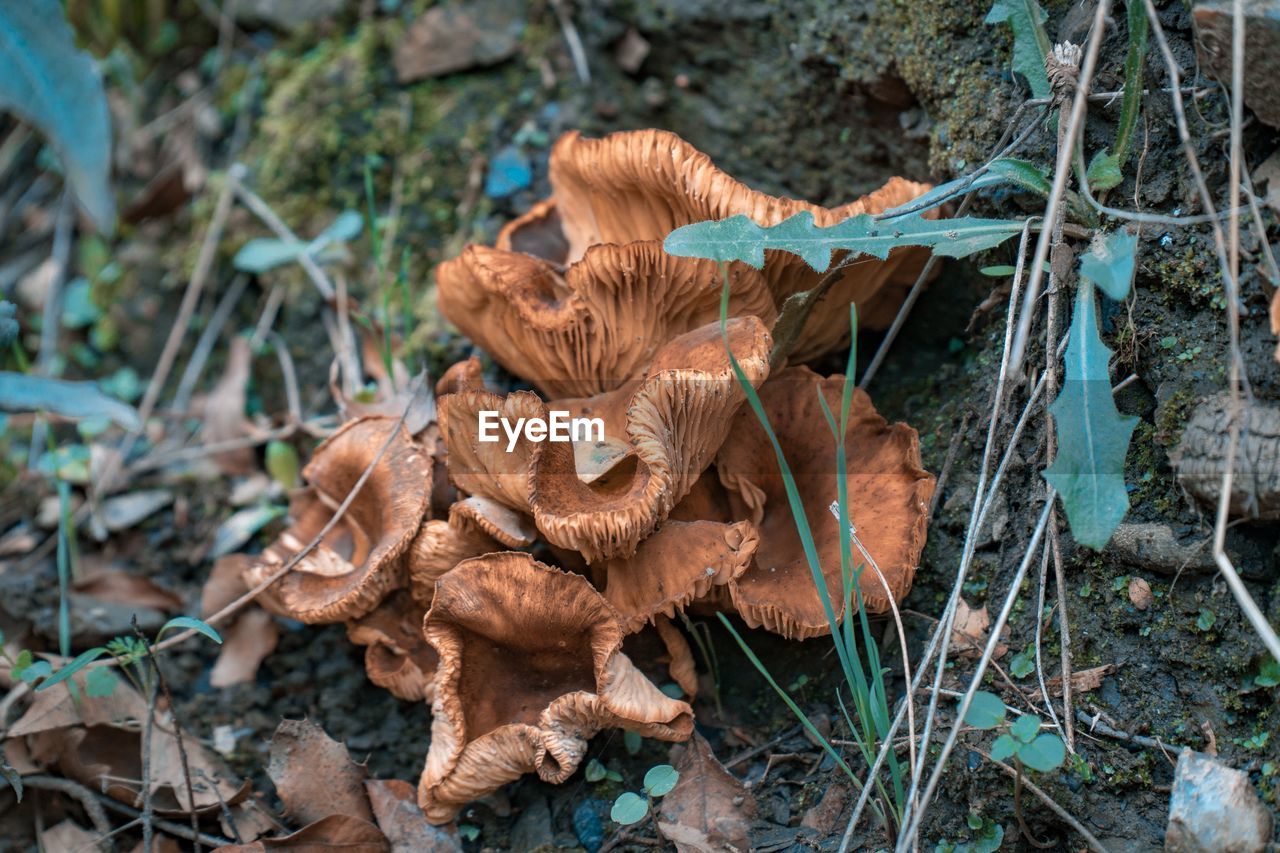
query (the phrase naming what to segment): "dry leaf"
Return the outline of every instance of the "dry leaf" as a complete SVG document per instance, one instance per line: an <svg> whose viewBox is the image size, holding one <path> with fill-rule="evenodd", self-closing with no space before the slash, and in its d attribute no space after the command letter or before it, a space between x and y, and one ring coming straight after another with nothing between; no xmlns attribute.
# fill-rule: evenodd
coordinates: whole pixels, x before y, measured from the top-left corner
<svg viewBox="0 0 1280 853"><path fill-rule="evenodd" d="M1071 678L1073 696L1093 691L1099 688L1104 677L1116 669L1115 664L1106 664L1097 667L1073 672ZM1056 676L1045 681L1049 691L1052 697L1058 697L1062 695L1062 681L1061 676ZM1041 693L1038 689L1028 697L1033 704L1042 701Z"/></svg>
<svg viewBox="0 0 1280 853"><path fill-rule="evenodd" d="M202 589L201 596L201 617L207 619L232 603L248 591L242 579L244 571L253 563L255 558L241 554L234 554L218 558Z"/></svg>
<svg viewBox="0 0 1280 853"><path fill-rule="evenodd" d="M103 602L151 608L164 611L179 611L183 609L183 600L175 593L144 577L116 568L109 568L94 573L73 585L73 591Z"/></svg>
<svg viewBox="0 0 1280 853"><path fill-rule="evenodd" d="M801 826L814 829L825 835L829 835L842 826L843 813L846 806L850 804L850 787L839 779L834 779L828 786L819 802L805 812L801 820Z"/></svg>
<svg viewBox="0 0 1280 853"><path fill-rule="evenodd" d="M183 848L176 840L168 836L159 834L154 838L153 850L157 853L182 853ZM141 841L132 849L131 853L147 853L142 842Z"/></svg>
<svg viewBox="0 0 1280 853"><path fill-rule="evenodd" d="M64 683L34 693L32 702L20 719L7 730L7 738L15 738L82 725L89 726L100 726L144 719L146 712L146 703L137 692L120 685L107 697L91 697L85 689L84 671L73 676L79 688L79 700L74 699Z"/></svg>
<svg viewBox="0 0 1280 853"><path fill-rule="evenodd" d="M69 820L65 820L60 823L40 833L40 844L45 853L77 853L81 851L98 849L96 835Z"/></svg>
<svg viewBox="0 0 1280 853"><path fill-rule="evenodd" d="M252 682L262 661L275 649L279 638L278 628L272 616L260 608L253 608L241 614L227 631L216 662L210 674L210 685L219 688L241 683Z"/></svg>
<svg viewBox="0 0 1280 853"><path fill-rule="evenodd" d="M651 44L634 27L630 27L616 46L614 52L614 58L621 69L630 74L638 72L651 50Z"/></svg>
<svg viewBox="0 0 1280 853"><path fill-rule="evenodd" d="M231 342L223 375L203 401L202 409L203 425L200 439L209 445L242 438L251 433L251 426L245 416L246 388L249 380L252 355L249 339L235 336ZM211 457L226 475L243 475L252 472L256 466L256 457L252 448L247 447L216 454Z"/></svg>
<svg viewBox="0 0 1280 853"><path fill-rule="evenodd" d="M488 66L504 61L517 51L524 24L518 5L496 0L479 0L475 2L452 2L431 8L413 23L395 49L393 62L399 83L403 84L479 66Z"/></svg>
<svg viewBox="0 0 1280 853"><path fill-rule="evenodd" d="M680 775L676 786L662 798L658 819L658 827L662 835L672 842L680 853L720 853L724 851L746 851L750 850L748 829L756 810L755 799L740 781L729 773L719 762L704 738L696 731L689 742L671 747L670 761Z"/></svg>
<svg viewBox="0 0 1280 853"><path fill-rule="evenodd" d="M951 643L960 657L971 658L980 658L988 640L991 621L986 605L975 611L961 598L958 602L953 624ZM1004 642L999 642L995 649L994 658L999 659L1009 650ZM1007 639L1008 629L1007 625L1001 639Z"/></svg>
<svg viewBox="0 0 1280 853"><path fill-rule="evenodd" d="M164 489L151 489L134 491L111 497L102 502L93 518L101 524L104 533L117 532L131 528L174 501L174 493ZM103 540L107 537L103 535L99 540Z"/></svg>
<svg viewBox="0 0 1280 853"><path fill-rule="evenodd" d="M315 822L292 834L281 838L264 839L248 844L234 844L217 848L213 853L262 853L267 850L278 849L292 849L308 851L342 850L348 853L387 853L391 848L382 832L370 822L346 815L334 814Z"/></svg>
<svg viewBox="0 0 1280 853"><path fill-rule="evenodd" d="M431 825L418 805L415 786L400 780L369 780L364 785L379 827L390 841L392 853L462 853L462 845L449 831L453 825L446 827Z"/></svg>
<svg viewBox="0 0 1280 853"><path fill-rule="evenodd" d="M345 815L372 822L373 816L364 787L366 768L352 762L344 745L332 739L318 726L305 720L282 720L272 738L267 772L274 783L288 814L296 820L312 824L331 815Z"/></svg>

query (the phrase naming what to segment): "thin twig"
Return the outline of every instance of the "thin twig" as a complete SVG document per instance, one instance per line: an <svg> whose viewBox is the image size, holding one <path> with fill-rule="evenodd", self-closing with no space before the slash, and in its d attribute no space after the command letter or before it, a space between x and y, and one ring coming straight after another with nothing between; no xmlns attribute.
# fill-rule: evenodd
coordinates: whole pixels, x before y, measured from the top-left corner
<svg viewBox="0 0 1280 853"><path fill-rule="evenodd" d="M280 239L286 242L305 246L305 242L300 239L263 199L246 186L243 181L246 171L240 163L231 168L239 170L233 174L229 173L229 185L243 204L247 207ZM335 295L335 289L328 277L308 251L300 251L297 260L326 302L333 302Z"/></svg>
<svg viewBox="0 0 1280 853"><path fill-rule="evenodd" d="M102 806L109 810L134 819L141 822L141 814L138 810L104 795L95 794ZM155 827L169 834L177 837L195 841L196 839L191 837L189 828L171 821L153 817L153 823ZM217 848L229 844L231 840L201 831L198 836L199 841L206 845Z"/></svg>
<svg viewBox="0 0 1280 853"><path fill-rule="evenodd" d="M111 824L101 803L90 789L72 780L40 774L21 777L23 785L28 788L62 793L72 797L80 804L99 835L106 836L111 832ZM112 849L109 841L99 846L107 850Z"/></svg>
<svg viewBox="0 0 1280 853"><path fill-rule="evenodd" d="M219 302L200 336L179 382L178 388L169 407L176 412L185 412L189 407L191 398L209 357L223 329L248 285L249 277L242 273L236 276Z"/></svg>
<svg viewBox="0 0 1280 853"><path fill-rule="evenodd" d="M154 830L153 799L151 789L151 775L152 743L155 719L158 683L153 677L148 685L147 712L142 740L141 771L141 794L143 799L142 818L143 835L142 846L143 853L153 853L153 838ZM147 665L155 666L150 659Z"/></svg>

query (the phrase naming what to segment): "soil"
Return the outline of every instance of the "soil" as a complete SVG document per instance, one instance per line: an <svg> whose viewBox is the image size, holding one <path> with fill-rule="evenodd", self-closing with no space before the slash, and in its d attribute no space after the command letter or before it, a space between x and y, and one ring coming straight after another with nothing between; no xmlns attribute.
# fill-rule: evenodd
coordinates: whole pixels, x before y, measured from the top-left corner
<svg viewBox="0 0 1280 853"><path fill-rule="evenodd" d="M963 174L987 158L1026 92L1008 70L1008 32L983 24L987 0L758 0L584 0L574 12L593 83L579 84L552 9L541 2L503 1L527 23L518 53L503 64L401 87L388 56L417 3L391 15L346 14L288 33L255 32L255 50L237 50L213 97L228 113L247 96L252 117L237 157L251 167L254 187L301 234L314 234L344 207L363 208L365 155L383 158L372 172L376 197L388 198L396 169L404 176L402 238L411 251L419 358L434 371L472 350L433 315L429 270L470 240L490 241L500 225L546 194L546 150L560 132L659 127L678 132L729 172L762 190L833 204L870 191L892 174L940 182ZM1075 670L1113 664L1097 689L1076 697L1076 708L1115 729L1160 740L1168 750L1145 748L1075 725L1078 760L1035 781L1114 851L1157 849L1162 845L1177 746L1210 751L1247 772L1270 809L1280 795L1280 737L1275 737L1275 689L1254 684L1264 651L1224 584L1201 560L1188 566L1075 546L1063 522L1061 551ZM1103 301L1103 334L1115 354L1113 381L1136 376L1116 397L1121 412L1141 418L1125 463L1132 507L1125 523L1161 525L1181 545L1207 553L1213 513L1180 489L1171 456L1199 403L1227 386L1226 316L1209 229L1145 225L1134 293L1125 304ZM903 607L913 661L951 591L972 506L1004 334L1007 297L977 309L1004 280L982 276L980 267L1013 262L1007 246L966 262L948 262L916 306L869 390L882 414L917 427L927 470L947 471L914 587ZM252 685L216 690L207 683L215 650L191 643L165 660L183 724L203 738L225 725L237 735L231 764L261 791L273 791L265 772L270 736L281 718L309 717L380 777L417 780L430 737L427 706L399 701L365 679L362 654L340 628L289 624ZM771 747L732 766L760 801L753 849L835 850L848 818L844 777L808 738L716 621L706 622L721 678L698 699L698 726L723 762L768 742ZM584 822L604 821L613 798L667 758L667 745L603 733L588 753L624 779L587 783L581 772L559 787L528 777L466 809L459 821L480 831L467 850L576 848ZM188 213L137 229L131 238L149 251L113 286L111 315L122 329L150 327L155 335L108 353L106 364L132 364L145 378L173 313L212 209L217 177ZM110 545L195 607L210 566L205 547L228 510L229 483L176 483L181 502ZM999 607L1044 503L1044 419L1036 418L1017 447L963 591L969 605ZM1034 850L1018 833L1011 780L977 753L988 742L978 735L962 739L921 832L927 847L973 839L982 820L1003 826L1005 850ZM1134 152L1109 204L1187 214L1201 212L1164 94L1146 97ZM827 638L790 643L761 630L743 634L812 720L841 737L838 669ZM297 271L275 274L290 287L277 327L298 362L304 409L327 407L329 365L315 295ZM1255 398L1274 407L1280 395L1258 244L1244 233L1241 342ZM1280 624L1280 526L1247 519L1232 526L1228 542L1251 592L1273 624ZM46 644L56 644L56 566L48 559L22 572L0 572L4 611ZM1194 79L1198 92L1187 118L1211 188L1225 181L1225 101L1216 83ZM515 143L532 159L532 184L499 200L469 188L474 163ZM1005 666L1034 642L1039 560L1013 612ZM1081 842L1041 803L1025 796L1020 808L1033 835L1059 849L1081 849ZM1182 67L1195 68L1188 12L1180 3L1164 3L1160 15ZM256 362L250 404L270 414L283 398L271 355ZM1103 51L1098 90L1119 89L1126 41L1122 14ZM1071 2L1047 3L1050 36L1081 41L1089 20ZM984 197L973 212L1008 217L1041 211L1039 197L1008 192ZM189 60L217 42L209 22L196 18L183 35L190 43L156 66ZM1092 108L1085 148L1096 151L1113 137L1117 106ZM651 47L638 71L623 71L614 51L631 28ZM239 211L219 249L220 267L259 226ZM1275 132L1254 121L1246 134L1247 161L1254 166L1271 153ZM230 327L251 328L270 281L255 281ZM898 696L903 685L894 631L884 624L881 653ZM1045 673L1058 672L1058 612L1045 622ZM1044 128L1017 155L1045 164L1053 142ZM851 849L876 850L889 842L864 819ZM1127 594L1132 577L1149 583L1155 603L1139 611ZM967 687L970 666L961 659L947 672L947 687ZM1149 88L1168 85L1154 49L1147 64ZM869 363L882 335L860 335L859 363ZM206 154L218 164L233 150L230 133ZM1016 413L1028 399L1024 383L1008 403ZM1038 686L1032 675L1013 679L1028 694ZM1044 365L1043 346L1035 344L1027 364ZM1051 567L1045 608L1057 600ZM616 849L652 849L625 837ZM29 495L12 517L35 510ZM843 355L820 367L840 370ZM256 95L243 89L260 74Z"/></svg>

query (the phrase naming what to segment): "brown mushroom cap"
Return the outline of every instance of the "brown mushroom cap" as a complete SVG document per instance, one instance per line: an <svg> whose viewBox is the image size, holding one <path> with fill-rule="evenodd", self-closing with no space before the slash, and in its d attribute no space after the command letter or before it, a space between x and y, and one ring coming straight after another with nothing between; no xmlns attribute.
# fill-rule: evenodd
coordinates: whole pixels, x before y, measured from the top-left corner
<svg viewBox="0 0 1280 853"><path fill-rule="evenodd" d="M592 245L663 239L675 228L696 222L745 215L762 226L772 226L801 211L811 212L818 227L825 227L861 213L876 214L907 202L929 190L930 186L894 177L874 193L830 209L804 201L771 196L751 189L715 167L709 158L669 131L653 130L612 133L600 139L587 139L574 132L563 135L552 149L549 166L554 201L540 205L502 230L497 248L528 252L557 262L576 263ZM874 329L887 327L929 255L924 249L896 250L886 262L868 258L850 266L826 298L830 305L858 302L860 326ZM777 306L793 293L810 289L822 277L795 255L772 251L766 255L764 274ZM848 339L847 313L840 311L814 312L793 358L803 360L837 348Z"/></svg>
<svg viewBox="0 0 1280 853"><path fill-rule="evenodd" d="M734 604L748 624L801 640L830 630L795 525L774 451L754 412L743 409L716 460L717 471L729 491L735 517L751 519L759 528L760 541L752 566L729 588ZM925 540L928 506L935 478L921 467L917 431L904 424L889 424L876 412L865 392L854 390L846 437L849 516L860 541L874 560L898 601L907 593ZM837 615L841 612L840 543L839 521L828 508L837 498L835 441L816 396L821 393L839 418L843 376L824 379L806 368L789 368L766 383L758 392L794 475ZM867 565L858 583L868 613L883 613L889 609L889 599L876 573ZM850 553L854 567L867 562L855 545Z"/></svg>
<svg viewBox="0 0 1280 853"><path fill-rule="evenodd" d="M456 502L450 509L448 520L430 520L425 523L414 540L408 559L408 569L413 597L424 605L430 605L437 579L466 559L494 552L529 546L535 541L536 532L529 518L487 497L472 496Z"/></svg>
<svg viewBox="0 0 1280 853"><path fill-rule="evenodd" d="M370 613L347 624L347 636L353 644L366 646L365 665L370 680L399 698L409 701L430 699L438 657L434 649L426 642L422 629L426 608L415 601L407 591L400 590L393 593Z"/></svg>
<svg viewBox="0 0 1280 853"><path fill-rule="evenodd" d="M461 255L437 268L439 306L444 316L512 373L531 381L550 397L585 396L606 392L641 374L655 352L674 337L717 320L723 278L717 262L668 256L658 241L642 241L616 245L594 245L562 274L554 265L532 255L471 245ZM756 315L771 325L777 313L761 273L737 263L730 270L730 311L733 316Z"/></svg>
<svg viewBox="0 0 1280 853"><path fill-rule="evenodd" d="M463 805L531 771L550 782L561 782L574 772L584 756L587 740L603 728L619 727L664 740L685 740L693 730L690 706L665 696L620 652L623 630L614 611L584 578L541 564L525 553L505 552L467 560L441 578L425 624L425 636L439 654L430 748L419 786L419 803L430 821L448 823Z"/></svg>
<svg viewBox="0 0 1280 853"><path fill-rule="evenodd" d="M252 587L269 577L319 533L380 451L392 428L399 431L346 512L321 543L269 589L261 601L273 612L311 624L344 621L366 615L391 591L405 585L404 557L427 511L431 485L431 461L395 418L372 416L348 422L317 448L302 475L312 485L296 494L290 505L291 524L245 574L245 582Z"/></svg>
<svg viewBox="0 0 1280 853"><path fill-rule="evenodd" d="M532 442L521 438L510 454L504 442L479 443L479 412L494 409L513 422L518 417L547 418L548 406L534 395L520 391L503 398L485 392L469 391L443 397L440 402L441 427L448 448L450 477L464 491L488 497L534 517L537 528L551 544L580 552L588 562L630 554L692 487L726 437L733 415L745 398L729 364L719 324L711 324L674 339L654 356L643 378L596 397L556 401L552 407L575 416L598 417L604 422L606 447L626 449L621 455L610 451L608 469L580 470L581 450L568 443ZM757 385L767 376L770 337L758 317L732 318L727 325L728 343L749 381Z"/></svg>

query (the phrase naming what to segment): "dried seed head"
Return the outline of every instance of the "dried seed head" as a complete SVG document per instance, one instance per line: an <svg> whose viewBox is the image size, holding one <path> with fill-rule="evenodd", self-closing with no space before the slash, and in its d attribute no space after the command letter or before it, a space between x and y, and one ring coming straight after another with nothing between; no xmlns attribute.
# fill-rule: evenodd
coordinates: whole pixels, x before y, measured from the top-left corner
<svg viewBox="0 0 1280 853"><path fill-rule="evenodd" d="M1077 83L1082 52L1081 47L1070 42L1064 42L1055 45L1050 55L1045 58L1045 69L1055 100L1061 102L1072 95Z"/></svg>

